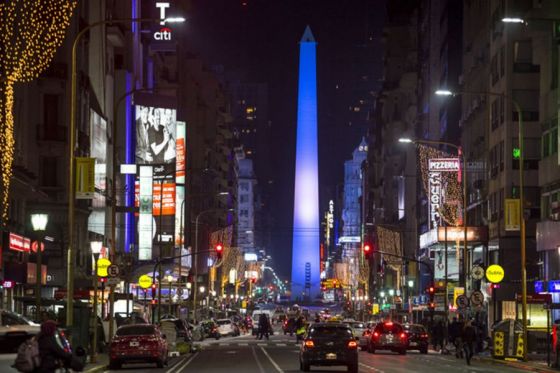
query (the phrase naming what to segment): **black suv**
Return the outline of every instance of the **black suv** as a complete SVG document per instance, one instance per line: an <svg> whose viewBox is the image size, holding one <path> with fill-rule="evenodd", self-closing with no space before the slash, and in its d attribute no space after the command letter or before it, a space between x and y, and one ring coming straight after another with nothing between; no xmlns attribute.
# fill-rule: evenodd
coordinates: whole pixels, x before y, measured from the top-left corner
<svg viewBox="0 0 560 373"><path fill-rule="evenodd" d="M377 350L390 350L398 353L402 355L406 354L408 346L408 338L401 324L392 322L380 322L373 328L373 332L370 334L368 346L368 352L373 353Z"/></svg>
<svg viewBox="0 0 560 373"><path fill-rule="evenodd" d="M358 373L358 343L355 338L350 327L341 323L314 323L310 327L305 337L300 349L300 370L308 372L311 365L327 366L344 365L348 367L348 372Z"/></svg>
<svg viewBox="0 0 560 373"><path fill-rule="evenodd" d="M419 350L423 354L428 354L428 333L426 329L423 325L417 324L404 324L403 327L408 339L408 350Z"/></svg>

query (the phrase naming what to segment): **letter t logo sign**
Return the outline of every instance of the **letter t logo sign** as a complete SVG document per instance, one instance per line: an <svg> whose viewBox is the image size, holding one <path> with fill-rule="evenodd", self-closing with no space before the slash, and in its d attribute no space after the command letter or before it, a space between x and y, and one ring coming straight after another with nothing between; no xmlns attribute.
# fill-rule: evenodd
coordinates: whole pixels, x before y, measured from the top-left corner
<svg viewBox="0 0 560 373"><path fill-rule="evenodd" d="M165 24L165 20L166 8L167 8L171 7L169 3L157 2L156 5L156 7L160 9L160 16L161 22L160 20L160 25L164 25Z"/></svg>

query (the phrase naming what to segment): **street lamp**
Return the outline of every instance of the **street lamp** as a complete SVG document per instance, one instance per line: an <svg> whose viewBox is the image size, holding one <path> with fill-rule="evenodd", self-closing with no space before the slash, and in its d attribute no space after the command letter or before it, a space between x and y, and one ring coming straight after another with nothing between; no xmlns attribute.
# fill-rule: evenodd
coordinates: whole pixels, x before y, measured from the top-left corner
<svg viewBox="0 0 560 373"><path fill-rule="evenodd" d="M521 276L522 298L522 314L523 336L523 359L527 360L527 285L526 262L526 230L524 210L524 132L522 118L523 115L521 107L517 101L511 97L504 94L485 91L481 92L469 91L465 91L453 92L449 91L452 96L469 94L491 96L509 99L515 108L518 118L518 132L519 154L519 201L520 209L519 213L520 219ZM520 18L509 17L501 19L504 23L522 23L525 21ZM441 92L445 92L445 90L439 90L435 93ZM465 244L466 242L466 230L465 232ZM465 180L466 178L466 169L465 171ZM449 96L449 94L444 95Z"/></svg>
<svg viewBox="0 0 560 373"><path fill-rule="evenodd" d="M68 185L68 244L67 253L68 257L67 262L67 291L66 322L66 327L73 327L73 306L74 284L74 264L75 260L74 239L74 217L75 195L75 177L74 173L75 161L76 132L77 112L77 82L78 78L77 65L77 53L78 45L82 37L91 29L99 26L115 24L125 24L143 22L161 22L161 19L145 18L128 18L122 19L103 20L95 22L85 27L75 35L72 45L71 58L71 75L70 132L68 144L69 160ZM186 20L181 17L165 18L162 22L169 23L180 23Z"/></svg>
<svg viewBox="0 0 560 373"><path fill-rule="evenodd" d="M502 22L507 23L525 23L525 20L521 18L517 17L504 17L503 19L502 17Z"/></svg>
<svg viewBox="0 0 560 373"><path fill-rule="evenodd" d="M90 244L91 252L93 256L94 262L93 284L94 288L93 311L93 337L91 355L91 362L96 362L97 338L97 315L98 307L97 303L98 297L98 262L103 243L100 241L91 241Z"/></svg>
<svg viewBox="0 0 560 373"><path fill-rule="evenodd" d="M36 311L36 320L39 322L42 297L41 295L42 275L42 236L46 228L48 221L48 215L43 213L31 214L31 222L34 230L38 235L36 257L36 278L35 289Z"/></svg>

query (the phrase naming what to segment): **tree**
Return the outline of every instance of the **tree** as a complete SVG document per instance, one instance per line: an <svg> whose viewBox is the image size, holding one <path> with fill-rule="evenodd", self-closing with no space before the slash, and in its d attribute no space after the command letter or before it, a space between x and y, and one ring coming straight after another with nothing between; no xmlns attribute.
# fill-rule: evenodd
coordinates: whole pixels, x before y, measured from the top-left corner
<svg viewBox="0 0 560 373"><path fill-rule="evenodd" d="M1 173L0 186L0 218L2 226L6 224L9 202L9 190L12 173L12 167L14 152L14 119L13 114L14 92L14 84L22 82L28 82L36 78L49 66L56 51L63 41L74 8L76 4L76 0L1 0L0 5L0 145L0 167Z"/></svg>

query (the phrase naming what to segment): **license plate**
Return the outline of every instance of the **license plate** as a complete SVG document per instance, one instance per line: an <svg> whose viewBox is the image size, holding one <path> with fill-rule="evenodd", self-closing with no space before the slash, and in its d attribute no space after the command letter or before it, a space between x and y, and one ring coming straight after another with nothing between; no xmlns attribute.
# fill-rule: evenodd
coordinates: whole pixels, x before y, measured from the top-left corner
<svg viewBox="0 0 560 373"><path fill-rule="evenodd" d="M410 346L416 346L419 344L416 342L410 342Z"/></svg>
<svg viewBox="0 0 560 373"><path fill-rule="evenodd" d="M326 359L329 360L336 360L337 355L334 353L329 353L327 354L326 355Z"/></svg>
<svg viewBox="0 0 560 373"><path fill-rule="evenodd" d="M130 346L133 347L137 347L139 346L139 342L130 342Z"/></svg>

